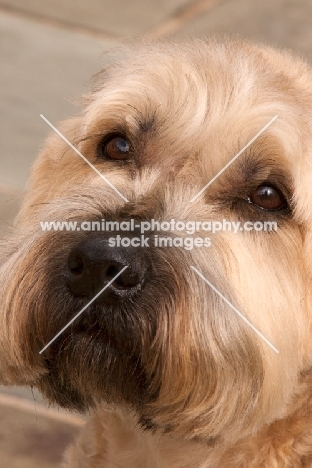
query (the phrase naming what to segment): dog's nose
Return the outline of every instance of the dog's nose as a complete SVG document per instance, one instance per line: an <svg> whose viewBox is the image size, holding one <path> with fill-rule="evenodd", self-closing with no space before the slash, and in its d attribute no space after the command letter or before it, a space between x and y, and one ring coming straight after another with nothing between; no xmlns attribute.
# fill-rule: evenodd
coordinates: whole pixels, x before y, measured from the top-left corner
<svg viewBox="0 0 312 468"><path fill-rule="evenodd" d="M147 278L150 265L147 255L143 248L137 247L110 247L109 238L97 235L95 236L90 235L73 248L68 257L68 271L67 280L70 291L75 295L87 297L91 299L99 292L119 273L119 275L103 292L95 302L109 303L113 304L130 297L142 290ZM126 267L128 267L121 273L119 272Z"/></svg>

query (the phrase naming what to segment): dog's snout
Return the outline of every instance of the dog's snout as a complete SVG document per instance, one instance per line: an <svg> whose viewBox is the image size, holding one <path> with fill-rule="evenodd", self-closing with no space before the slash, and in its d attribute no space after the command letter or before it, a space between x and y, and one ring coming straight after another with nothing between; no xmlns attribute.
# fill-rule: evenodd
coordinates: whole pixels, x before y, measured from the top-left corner
<svg viewBox="0 0 312 468"><path fill-rule="evenodd" d="M130 245L129 247L115 247L110 246L109 237L101 236L97 235L93 236L90 235L73 248L69 254L67 264L67 280L70 291L75 295L91 298L99 292L117 276L117 277L103 292L96 301L98 302L111 303L116 303L123 299L125 299L142 290L147 278L150 265L146 254L142 248L134 247Z"/></svg>

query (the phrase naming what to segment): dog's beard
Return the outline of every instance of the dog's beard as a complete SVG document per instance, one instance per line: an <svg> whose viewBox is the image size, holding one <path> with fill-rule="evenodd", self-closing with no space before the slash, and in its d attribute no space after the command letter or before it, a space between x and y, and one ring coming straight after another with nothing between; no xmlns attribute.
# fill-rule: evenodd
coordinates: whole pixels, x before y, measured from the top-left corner
<svg viewBox="0 0 312 468"><path fill-rule="evenodd" d="M147 373L144 361L144 356L152 345L156 327L156 318L160 319L159 315L166 313L156 309L151 302L147 305L130 304L116 305L91 305L82 317L78 318L59 338L54 341L44 353L46 365L49 372L40 382L40 389L52 400L63 406L83 410L95 403L104 399L109 402L120 403L125 402L138 409L155 398L158 390L152 386L151 377ZM76 301L69 301L71 307L66 307L66 316L70 318L85 305L85 301ZM146 295L157 293L152 286L147 287ZM51 311L55 310L56 304L62 303L54 298ZM58 329L54 328L51 336L57 333ZM159 304L158 297L154 297L154 301Z"/></svg>
<svg viewBox="0 0 312 468"><path fill-rule="evenodd" d="M104 399L109 402L128 404L137 409L154 400L157 396L159 389L146 362L153 349L157 330L162 327L166 328L168 317L172 312L172 304L177 302L176 295L177 287L174 272L168 272L168 257L166 263L151 251L151 261L153 272L143 290L127 299L113 304L106 303L98 299L87 308L42 354L48 373L40 380L39 387L48 398L62 406L73 408L82 411ZM51 340L93 297L75 297L66 285L66 275L67 255L74 243L71 236L65 237L63 247L44 261L50 266L44 273L43 283L42 302L33 302L33 308L29 316L29 330L33 333L32 324L37 323L38 343L41 347ZM93 296L99 291L94 291Z"/></svg>

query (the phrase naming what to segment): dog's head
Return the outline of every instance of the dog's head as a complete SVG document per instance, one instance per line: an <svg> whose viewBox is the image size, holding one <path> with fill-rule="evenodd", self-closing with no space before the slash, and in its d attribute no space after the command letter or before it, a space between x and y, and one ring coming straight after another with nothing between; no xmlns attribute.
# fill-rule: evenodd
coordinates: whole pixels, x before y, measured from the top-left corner
<svg viewBox="0 0 312 468"><path fill-rule="evenodd" d="M65 122L59 129L87 160L82 159L57 133L50 136L33 169L30 185L12 237L3 243L1 255L1 377L4 382L37 385L49 399L67 407L82 410L103 400L135 410L143 425L198 439L242 436L284 415L302 374L311 366L311 323L312 131L311 73L306 63L272 50L238 42L195 41L184 45L148 45L129 51L127 57L109 66L101 75L80 117ZM138 226L151 220L181 222L169 232L146 232L148 245L111 247L109 239L122 233L100 232L42 230L40 222L60 221L85 222L132 222ZM224 220L260 228L207 232L207 222ZM195 223L196 246L190 247L189 234L178 227L189 222ZM174 247L157 247L154 240L164 235L174 241ZM277 229L270 232L259 230L266 222L277 223ZM142 236L137 227L128 234L128 242ZM91 305L85 307L106 284L106 289ZM39 352L60 332L59 336L41 353ZM263 130L276 114L278 118ZM210 186L197 196L210 180Z"/></svg>

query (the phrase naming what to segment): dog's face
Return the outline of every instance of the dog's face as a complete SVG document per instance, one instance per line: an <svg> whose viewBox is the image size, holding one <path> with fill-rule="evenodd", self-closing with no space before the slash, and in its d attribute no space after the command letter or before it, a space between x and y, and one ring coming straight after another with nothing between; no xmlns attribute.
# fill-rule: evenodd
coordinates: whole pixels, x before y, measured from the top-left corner
<svg viewBox="0 0 312 468"><path fill-rule="evenodd" d="M96 88L88 97L82 116L64 123L60 130L88 160L126 198L127 202L110 186L56 134L51 136L35 164L29 190L11 238L3 243L1 254L1 380L7 383L25 383L38 386L49 399L67 407L82 410L103 400L135 410L142 424L189 438L212 440L218 438L238 438L285 414L303 372L311 366L311 313L312 141L312 109L311 74L304 63L271 50L238 43L195 42L187 45L155 45L143 47L107 69L100 77ZM109 248L107 233L42 231L39 221L99 221L103 219L118 221L178 220L199 222L225 219L232 222L277 222L279 228L275 232L247 231L209 233L211 245L191 249L146 247L130 248ZM41 355L41 350L124 266L129 266ZM277 118L195 201L189 202L276 114ZM196 237L206 238L208 233L199 228ZM255 330L259 331L279 352L275 351ZM188 237L179 231L165 235ZM154 240L156 232L147 234ZM198 272L216 289L207 284Z"/></svg>

